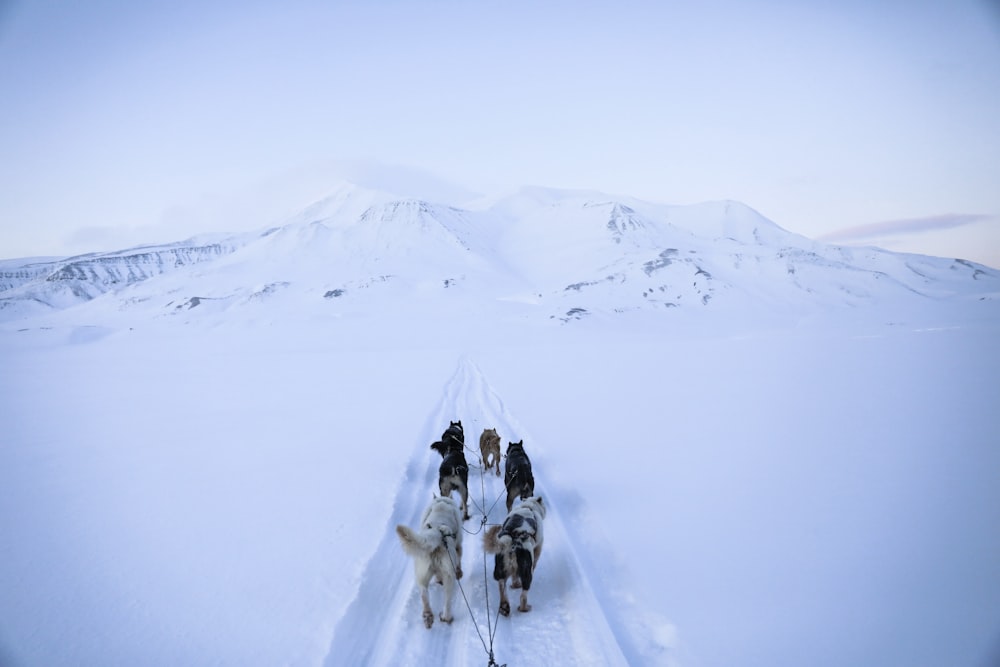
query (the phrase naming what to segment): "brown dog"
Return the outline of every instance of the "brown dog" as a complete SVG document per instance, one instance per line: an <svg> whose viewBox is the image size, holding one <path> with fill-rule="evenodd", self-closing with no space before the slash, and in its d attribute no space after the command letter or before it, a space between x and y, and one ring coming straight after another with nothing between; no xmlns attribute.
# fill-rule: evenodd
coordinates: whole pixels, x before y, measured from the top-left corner
<svg viewBox="0 0 1000 667"><path fill-rule="evenodd" d="M495 466L496 476L501 476L500 465L501 455L500 446L501 440L495 428L484 430L480 438L480 448L483 464L486 470Z"/></svg>

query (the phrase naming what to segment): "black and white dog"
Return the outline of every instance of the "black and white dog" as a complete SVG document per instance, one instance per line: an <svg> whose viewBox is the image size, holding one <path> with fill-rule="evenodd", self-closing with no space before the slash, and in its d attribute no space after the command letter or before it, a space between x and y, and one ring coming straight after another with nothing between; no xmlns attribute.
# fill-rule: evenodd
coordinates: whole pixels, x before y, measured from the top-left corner
<svg viewBox="0 0 1000 667"><path fill-rule="evenodd" d="M468 466L464 453L464 432L460 421L451 423L443 434L441 440L433 443L430 448L440 453L443 459L439 469L439 491L442 496L449 496L452 490L458 490L461 497L461 507L464 519L470 519L467 508L468 498Z"/></svg>
<svg viewBox="0 0 1000 667"><path fill-rule="evenodd" d="M519 496L523 500L534 494L534 480L530 461L523 448L523 440L516 443L509 443L507 448L504 480L507 493L506 505L508 513L510 512L515 498Z"/></svg>
<svg viewBox="0 0 1000 667"><path fill-rule="evenodd" d="M530 611L531 607L527 601L527 593L531 587L533 579L533 573L541 554L543 543L543 521L546 511L541 497L533 496L523 502L507 516L502 526L491 526L484 535L484 552L495 554L494 579L498 582L500 599L499 612L505 616L510 615L510 604L507 597L506 588L507 577L512 579L511 588L521 588L519 611L524 612Z"/></svg>
<svg viewBox="0 0 1000 667"><path fill-rule="evenodd" d="M397 525L396 530L404 551L414 558L415 579L420 590L423 607L423 620L426 628L431 628L435 617L429 603L428 586L434 576L444 585L444 601L440 619L447 623L452 623L451 602L456 581L462 577L461 561L462 553L462 521L458 507L451 497L435 497L424 513L418 531L403 525Z"/></svg>

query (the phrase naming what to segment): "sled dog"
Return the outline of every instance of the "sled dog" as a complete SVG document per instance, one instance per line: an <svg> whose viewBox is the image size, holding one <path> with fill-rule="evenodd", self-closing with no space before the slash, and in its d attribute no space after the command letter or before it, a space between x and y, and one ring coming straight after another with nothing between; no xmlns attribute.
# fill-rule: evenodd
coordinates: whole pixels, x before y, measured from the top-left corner
<svg viewBox="0 0 1000 667"><path fill-rule="evenodd" d="M469 519L468 508L468 466L464 453L464 432L460 420L451 423L442 436L441 440L433 443L430 448L440 453L443 458L439 468L439 491L442 496L449 496L452 490L458 490L461 498L461 508L464 519Z"/></svg>
<svg viewBox="0 0 1000 667"><path fill-rule="evenodd" d="M501 440L495 428L484 430L480 438L480 450L483 464L486 471L495 466L496 476L500 476L501 472L500 467L501 454L500 447Z"/></svg>
<svg viewBox="0 0 1000 667"><path fill-rule="evenodd" d="M405 525L397 525L396 531L405 552L414 559L415 578L420 591L423 608L423 620L426 628L432 628L434 616L429 603L428 586L433 577L444 585L444 600L440 620L446 623L452 623L451 602L456 581L462 577L461 561L462 551L462 523L458 507L451 497L435 497L424 513L417 531Z"/></svg>
<svg viewBox="0 0 1000 667"><path fill-rule="evenodd" d="M534 492L534 480L530 461L523 448L523 440L516 443L509 443L507 449L504 480L507 493L506 505L508 513L510 512L515 498L519 496L523 500L531 496Z"/></svg>
<svg viewBox="0 0 1000 667"><path fill-rule="evenodd" d="M533 579L533 573L541 554L543 543L543 521L546 511L541 497L533 496L524 501L514 510L510 512L501 526L491 526L484 535L484 552L495 554L494 579L498 582L500 599L499 612L505 616L510 615L510 604L507 597L506 586L507 577L512 579L511 588L521 588L519 611L524 612L530 611L531 607L527 601L527 594L531 587Z"/></svg>

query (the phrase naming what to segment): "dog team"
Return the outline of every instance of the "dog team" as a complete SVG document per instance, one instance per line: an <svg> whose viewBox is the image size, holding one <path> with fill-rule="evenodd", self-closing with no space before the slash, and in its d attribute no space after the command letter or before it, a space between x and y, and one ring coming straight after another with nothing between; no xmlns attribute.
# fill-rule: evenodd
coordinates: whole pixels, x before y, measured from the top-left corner
<svg viewBox="0 0 1000 667"><path fill-rule="evenodd" d="M453 421L431 448L442 456L438 480L440 496L436 496L424 511L418 529L398 524L396 531L405 552L414 559L415 577L422 599L424 627L432 628L434 616L429 604L428 585L435 579L444 586L444 604L439 619L447 624L453 621L451 605L455 584L463 575L461 564L462 553L463 521L468 519L468 464L465 458L465 439L461 421ZM527 599L543 543L542 523L546 510L541 497L534 495L534 479L529 458L525 452L522 441L507 446L504 480L508 513L502 525L491 525L483 536L484 552L495 555L494 578L498 583L500 598L499 612L507 617L511 612L507 594L507 580L511 579L511 587L521 590L518 610L525 613L531 609ZM500 438L495 429L485 429L479 439L484 474L495 467L496 477L500 475ZM461 502L457 505L451 496L451 491L458 491ZM516 498L522 499L517 508L512 507Z"/></svg>

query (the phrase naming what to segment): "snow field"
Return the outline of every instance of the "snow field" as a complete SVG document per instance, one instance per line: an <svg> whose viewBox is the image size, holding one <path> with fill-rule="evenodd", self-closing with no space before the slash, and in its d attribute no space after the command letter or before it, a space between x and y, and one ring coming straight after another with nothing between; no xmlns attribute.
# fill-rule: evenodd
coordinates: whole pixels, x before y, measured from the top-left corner
<svg viewBox="0 0 1000 667"><path fill-rule="evenodd" d="M497 660L510 666L551 662L707 665L985 664L1000 627L997 421L997 327L977 322L928 327L926 317L916 326L837 320L779 332L729 327L622 333L596 319L571 329L469 328L442 338L428 320L406 327L376 327L365 337L346 323L122 329L60 328L0 331L0 527L0 655L12 665L330 665L355 660L485 664L485 653L457 592L454 624L423 629L412 568L392 529L398 523L414 524L436 487L437 455L428 448L450 419L462 419L470 448L483 428L496 427L505 441L524 438L547 505L546 543L530 598L535 609L500 621L494 643ZM480 536L466 536L463 583L482 629L488 592L495 614L496 584L481 579ZM487 498L502 493L502 481L486 478ZM502 499L489 516L502 520ZM476 470L469 485L478 502Z"/></svg>

